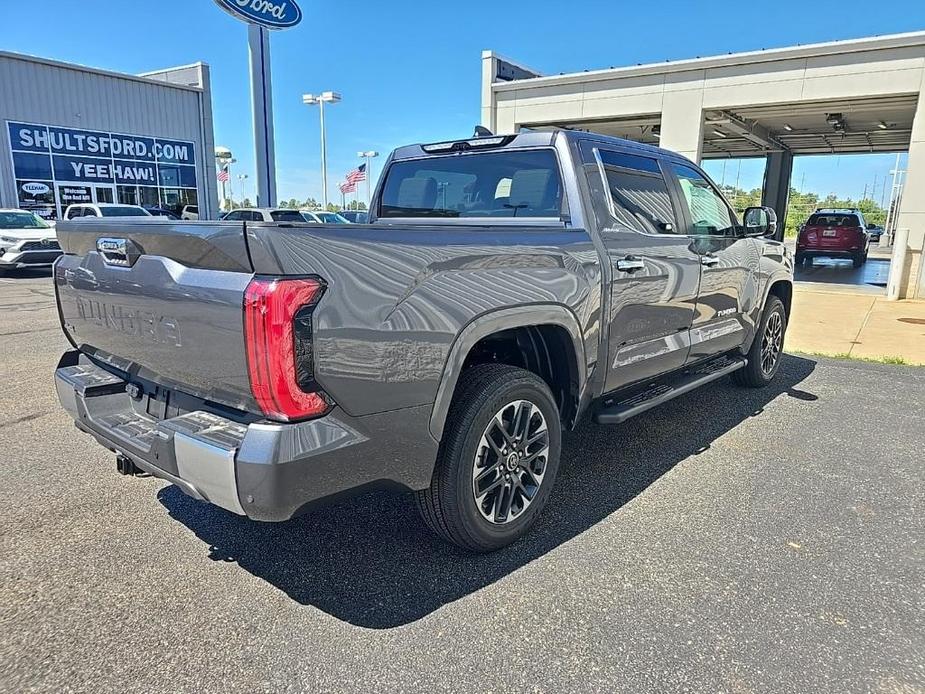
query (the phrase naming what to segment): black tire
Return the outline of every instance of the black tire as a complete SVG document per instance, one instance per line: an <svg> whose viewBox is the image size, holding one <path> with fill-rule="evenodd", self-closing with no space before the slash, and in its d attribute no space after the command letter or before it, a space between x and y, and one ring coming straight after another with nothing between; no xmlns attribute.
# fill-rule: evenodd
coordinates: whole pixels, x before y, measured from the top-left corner
<svg viewBox="0 0 925 694"><path fill-rule="evenodd" d="M561 428L558 409L548 385L532 372L499 363L472 367L462 374L451 406L430 487L416 493L416 501L420 512L429 527L440 537L465 549L477 552L491 552L514 542L526 533L546 503L557 474L561 445ZM534 462L539 466L545 456L542 472L531 473L530 480L542 475L530 501L522 502L519 514L514 515L514 502L508 502L509 521L497 523L485 518L476 501L476 480L477 459L486 461L496 453L481 444L496 416L520 401L531 403L535 409L527 426L542 426L535 410L540 412L546 424L548 451ZM483 470L497 470L500 487L512 494L526 494L526 485L500 481L502 476L526 479L527 471L518 468L509 474L501 456L497 455Z"/></svg>
<svg viewBox="0 0 925 694"><path fill-rule="evenodd" d="M736 384L743 387L761 388L771 383L779 369L783 352L783 344L787 326L787 316L785 308L782 302L777 296L771 295L767 301L754 339L747 355L748 365L732 373L733 380ZM773 365L768 369L764 368L767 363L764 352L765 343L769 336L769 325L776 320L775 315L779 317L779 345Z"/></svg>
<svg viewBox="0 0 925 694"><path fill-rule="evenodd" d="M813 257L811 256L804 256L803 262L805 267L809 268L813 266Z"/></svg>
<svg viewBox="0 0 925 694"><path fill-rule="evenodd" d="M796 253L795 258L795 264L797 267L801 267L804 263L806 259L804 255L801 253Z"/></svg>
<svg viewBox="0 0 925 694"><path fill-rule="evenodd" d="M866 260L866 253L862 254L859 252L853 256L852 261L854 268L858 268L862 267Z"/></svg>

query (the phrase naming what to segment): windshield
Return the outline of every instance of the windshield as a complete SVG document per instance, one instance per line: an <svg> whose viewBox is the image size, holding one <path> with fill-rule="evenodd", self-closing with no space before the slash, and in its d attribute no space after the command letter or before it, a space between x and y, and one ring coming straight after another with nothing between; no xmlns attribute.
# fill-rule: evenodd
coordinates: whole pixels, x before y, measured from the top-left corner
<svg viewBox="0 0 925 694"><path fill-rule="evenodd" d="M316 215L321 219L322 223L329 224L350 224L349 220L348 220L336 213L326 212L317 212Z"/></svg>
<svg viewBox="0 0 925 694"><path fill-rule="evenodd" d="M106 206L100 208L101 215L104 217L141 217L152 216L147 211L140 207L130 206Z"/></svg>
<svg viewBox="0 0 925 694"><path fill-rule="evenodd" d="M379 217L443 217L466 218L489 217L546 217L559 218L561 213L562 187L556 155L552 149L536 149L527 151L501 152L483 152L472 154L437 156L395 162L390 166L385 179L379 213Z"/></svg>
<svg viewBox="0 0 925 694"><path fill-rule="evenodd" d="M276 222L294 222L301 223L305 221L301 214L296 210L278 210L270 212L271 219Z"/></svg>
<svg viewBox="0 0 925 694"><path fill-rule="evenodd" d="M51 227L46 222L31 212L0 212L0 229L48 229Z"/></svg>

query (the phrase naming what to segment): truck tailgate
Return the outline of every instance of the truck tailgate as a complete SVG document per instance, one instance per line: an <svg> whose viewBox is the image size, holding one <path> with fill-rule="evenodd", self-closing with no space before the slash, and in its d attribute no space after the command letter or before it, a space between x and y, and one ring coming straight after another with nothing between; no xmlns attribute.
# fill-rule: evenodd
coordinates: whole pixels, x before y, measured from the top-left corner
<svg viewBox="0 0 925 694"><path fill-rule="evenodd" d="M63 327L69 339L83 352L139 381L145 381L236 409L258 411L249 386L243 319L243 296L252 275L242 223L173 223L162 221L126 221L86 220L59 224L57 231L64 253L55 266L54 276Z"/></svg>

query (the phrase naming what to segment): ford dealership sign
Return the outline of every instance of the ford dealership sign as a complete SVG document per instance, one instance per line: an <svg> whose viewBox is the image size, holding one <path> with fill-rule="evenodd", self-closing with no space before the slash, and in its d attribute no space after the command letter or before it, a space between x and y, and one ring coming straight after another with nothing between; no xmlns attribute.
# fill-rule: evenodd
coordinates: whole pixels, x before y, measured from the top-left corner
<svg viewBox="0 0 925 694"><path fill-rule="evenodd" d="M294 0L214 0L218 5L231 14L244 21L274 30L290 28L299 24L302 18L302 11Z"/></svg>

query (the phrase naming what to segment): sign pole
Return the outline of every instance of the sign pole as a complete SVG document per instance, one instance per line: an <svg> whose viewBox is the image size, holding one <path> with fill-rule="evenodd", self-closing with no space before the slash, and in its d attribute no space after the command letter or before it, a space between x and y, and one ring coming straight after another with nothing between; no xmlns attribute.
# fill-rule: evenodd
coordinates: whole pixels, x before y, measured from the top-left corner
<svg viewBox="0 0 925 694"><path fill-rule="evenodd" d="M253 24L248 24L248 36L250 63L253 121L256 149L256 207L275 207L277 203L274 138L270 60L269 32L267 28Z"/></svg>

